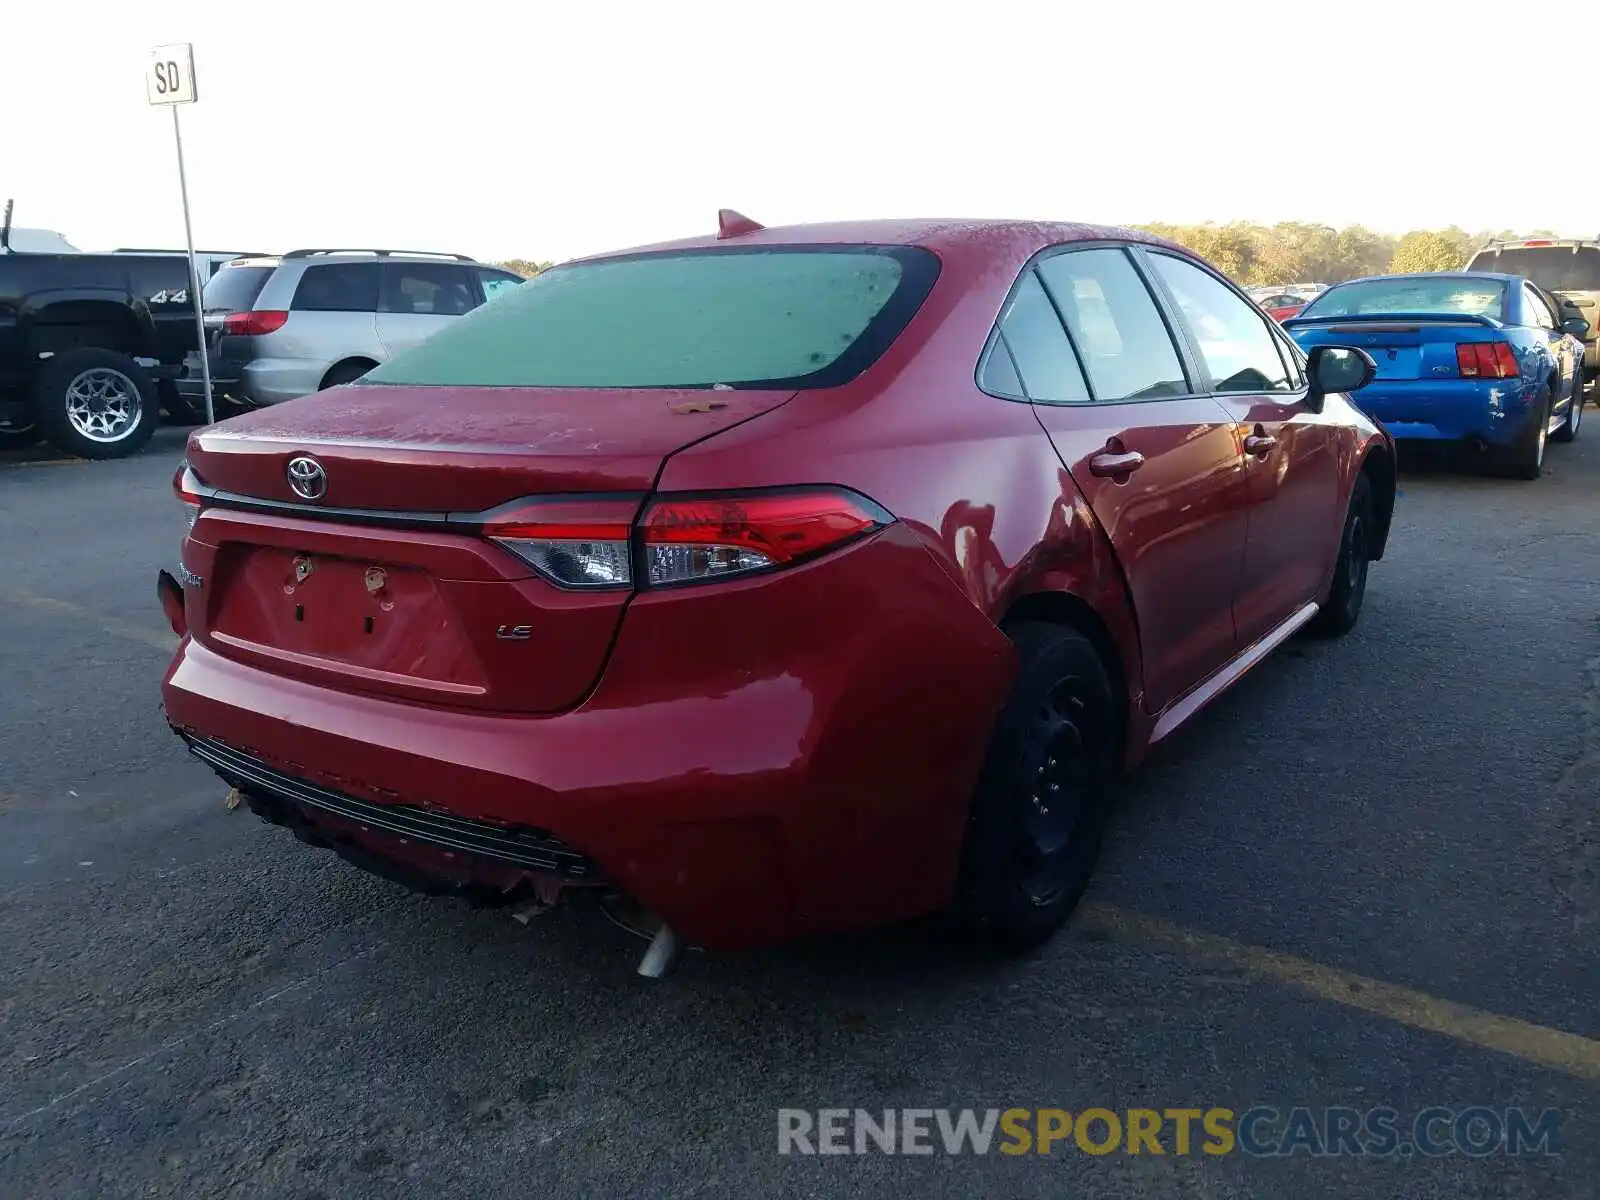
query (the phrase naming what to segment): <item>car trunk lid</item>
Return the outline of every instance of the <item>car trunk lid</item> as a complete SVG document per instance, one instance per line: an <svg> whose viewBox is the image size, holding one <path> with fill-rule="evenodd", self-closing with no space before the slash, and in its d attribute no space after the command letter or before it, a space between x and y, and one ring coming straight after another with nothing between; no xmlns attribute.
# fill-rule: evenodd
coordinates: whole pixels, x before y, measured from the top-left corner
<svg viewBox="0 0 1600 1200"><path fill-rule="evenodd" d="M1462 314L1385 314L1373 315L1292 318L1283 323L1300 346L1308 351L1319 345L1351 346L1367 352L1375 361L1377 381L1459 378L1456 346L1463 342L1491 342L1501 340L1499 324L1489 318Z"/></svg>
<svg viewBox="0 0 1600 1200"><path fill-rule="evenodd" d="M199 620L190 619L193 635L214 650L270 671L360 693L504 712L554 712L579 702L599 676L631 590L560 588L483 532L484 514L528 497L598 495L610 521L630 525L671 453L784 404L794 392L424 388L354 385L236 418L192 435L187 459L205 504L185 549L185 566L203 580ZM308 498L291 487L289 463L304 457L321 469L322 493Z"/></svg>

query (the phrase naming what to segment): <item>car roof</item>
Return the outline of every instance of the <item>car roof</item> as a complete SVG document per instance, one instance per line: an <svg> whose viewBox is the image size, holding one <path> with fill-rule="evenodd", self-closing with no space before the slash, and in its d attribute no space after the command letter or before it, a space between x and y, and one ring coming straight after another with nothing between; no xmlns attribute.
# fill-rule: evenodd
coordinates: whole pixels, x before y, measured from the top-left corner
<svg viewBox="0 0 1600 1200"><path fill-rule="evenodd" d="M313 264L359 262L438 262L477 266L490 265L447 253L409 252L405 251L381 252L352 250L347 252L342 251L239 256L230 260L223 266L248 267L276 267L287 262Z"/></svg>
<svg viewBox="0 0 1600 1200"><path fill-rule="evenodd" d="M1081 223L1007 219L907 218L800 224L766 227L724 238L714 233L595 254L575 261L589 261L626 255L690 249L745 246L840 245L901 245L959 253L989 250L1010 253L1025 251L1024 257L1048 246L1066 242L1108 239L1142 243L1189 253L1170 241L1129 228Z"/></svg>
<svg viewBox="0 0 1600 1200"><path fill-rule="evenodd" d="M1600 246L1600 238L1552 238L1507 239L1488 242L1473 253L1483 253L1506 249L1545 249L1570 251L1575 247L1589 247Z"/></svg>

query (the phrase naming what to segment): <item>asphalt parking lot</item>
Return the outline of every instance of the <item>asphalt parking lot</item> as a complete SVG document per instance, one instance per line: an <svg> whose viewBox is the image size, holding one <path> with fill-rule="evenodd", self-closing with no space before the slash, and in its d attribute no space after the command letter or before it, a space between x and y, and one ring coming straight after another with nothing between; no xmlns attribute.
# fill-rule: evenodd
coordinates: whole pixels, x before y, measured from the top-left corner
<svg viewBox="0 0 1600 1200"><path fill-rule="evenodd" d="M1523 484L1416 466L1404 477L1389 559L1375 567L1361 628L1340 643L1292 642L1131 779L1091 903L1064 935L1030 960L997 962L912 927L728 958L691 953L663 982L634 976L641 944L590 910L559 911L530 923L411 896L224 805L224 788L165 731L156 690L172 644L154 597L154 571L171 559L183 522L169 485L185 431L166 428L139 458L96 465L0 459L0 1054L0 1196L367 1197L685 1196L1336 1197L1593 1197L1600 1155L1600 424L1575 445L1552 447L1543 480ZM1128 1154L780 1156L779 1108L1227 1108L1561 1109L1558 1155L1280 1157Z"/></svg>

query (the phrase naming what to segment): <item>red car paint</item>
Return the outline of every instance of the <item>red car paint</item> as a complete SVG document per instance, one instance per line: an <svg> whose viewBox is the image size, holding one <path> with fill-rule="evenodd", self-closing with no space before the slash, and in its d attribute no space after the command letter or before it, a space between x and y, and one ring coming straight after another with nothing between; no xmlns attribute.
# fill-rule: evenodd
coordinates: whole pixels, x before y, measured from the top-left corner
<svg viewBox="0 0 1600 1200"><path fill-rule="evenodd" d="M1305 303L1286 306L1272 307L1266 310L1274 320L1282 321L1297 316L1304 309Z"/></svg>
<svg viewBox="0 0 1600 1200"><path fill-rule="evenodd" d="M168 718L179 732L225 744L285 775L368 801L547 832L581 853L690 941L722 950L910 917L950 900L973 786L1017 661L1000 623L1010 615L1074 622L1100 644L1126 700L1128 766L1290 634L1329 590L1348 495L1363 464L1380 472L1380 555L1392 496L1392 442L1339 395L1318 412L1299 395L1231 395L1057 406L1002 399L978 389L974 372L1011 287L1036 252L1087 240L1188 253L1140 233L1075 225L926 221L744 229L662 247L857 245L924 247L939 257L939 278L898 339L854 381L825 391L697 391L344 387L231 420L192 435L187 461L212 494L184 544L186 635L162 686ZM634 517L656 496L795 486L840 485L888 510L892 523L837 550L772 573L664 590L565 592L449 514L480 513L533 496L595 494ZM521 873L354 821L311 815L362 848L442 879L511 888ZM326 468L327 494L307 505L289 489L287 462L308 453ZM1105 454L1143 454L1134 474L1099 474Z"/></svg>

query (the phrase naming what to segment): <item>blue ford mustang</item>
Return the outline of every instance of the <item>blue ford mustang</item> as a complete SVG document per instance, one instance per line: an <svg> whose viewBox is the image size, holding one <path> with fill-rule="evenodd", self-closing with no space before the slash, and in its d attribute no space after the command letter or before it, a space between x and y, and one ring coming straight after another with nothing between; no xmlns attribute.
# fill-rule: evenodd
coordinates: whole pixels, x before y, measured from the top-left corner
<svg viewBox="0 0 1600 1200"><path fill-rule="evenodd" d="M1483 453L1504 473L1521 478L1538 478L1548 440L1572 441L1583 417L1583 336L1589 327L1581 315L1520 276L1482 272L1460 272L1368 277L1332 286L1282 325L1305 351L1322 344L1357 346L1370 354L1377 366L1375 378L1359 396L1360 406L1382 422L1394 438L1459 442Z"/></svg>

